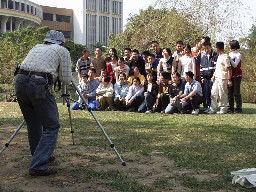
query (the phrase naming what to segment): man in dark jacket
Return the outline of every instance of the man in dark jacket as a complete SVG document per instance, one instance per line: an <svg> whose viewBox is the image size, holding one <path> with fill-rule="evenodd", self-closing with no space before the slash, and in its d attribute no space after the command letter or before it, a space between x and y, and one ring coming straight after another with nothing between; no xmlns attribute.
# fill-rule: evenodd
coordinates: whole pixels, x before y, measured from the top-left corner
<svg viewBox="0 0 256 192"><path fill-rule="evenodd" d="M211 104L211 92L212 84L211 79L215 70L216 66L217 59L218 57L218 53L214 51L213 50L210 42L208 41L207 41L203 43L203 47L204 51L202 51L201 56L200 66L200 70L201 82L203 83L204 89L204 93L203 93L206 100L205 112L208 112L209 108Z"/></svg>

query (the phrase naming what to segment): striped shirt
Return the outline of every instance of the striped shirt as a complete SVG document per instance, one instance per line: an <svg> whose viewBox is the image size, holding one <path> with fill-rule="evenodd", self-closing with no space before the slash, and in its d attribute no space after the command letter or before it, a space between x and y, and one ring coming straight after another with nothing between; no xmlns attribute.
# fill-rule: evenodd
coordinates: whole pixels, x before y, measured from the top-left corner
<svg viewBox="0 0 256 192"><path fill-rule="evenodd" d="M55 44L38 44L31 49L25 59L22 63L20 68L24 70L31 71L49 73L53 76L53 79L56 79L59 75L61 82L62 80L63 84L67 84L71 81L72 77L71 68L71 61L70 54L67 49L59 45Z"/></svg>

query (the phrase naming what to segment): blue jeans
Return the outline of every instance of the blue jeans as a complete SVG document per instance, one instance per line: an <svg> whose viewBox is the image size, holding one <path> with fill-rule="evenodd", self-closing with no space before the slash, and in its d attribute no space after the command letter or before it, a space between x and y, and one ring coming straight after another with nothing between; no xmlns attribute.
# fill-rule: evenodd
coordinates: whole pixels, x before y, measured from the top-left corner
<svg viewBox="0 0 256 192"><path fill-rule="evenodd" d="M48 168L48 159L52 154L56 146L58 133L60 127L59 122L59 118L58 109L56 103L55 98L51 91L47 90L47 80L44 78L36 78L33 76L18 74L15 79L15 90L20 108L22 112L27 125L28 133L28 137L30 146L30 150L33 157L30 167L30 170L43 170Z"/></svg>
<svg viewBox="0 0 256 192"><path fill-rule="evenodd" d="M205 78L204 87L204 93L206 101L206 104L208 107L211 106L211 91L213 83L212 84L211 78Z"/></svg>
<svg viewBox="0 0 256 192"><path fill-rule="evenodd" d="M149 111L153 111L153 106L156 100L152 95L148 93L145 97L145 99L141 105L139 106L138 111L139 112L146 112L147 110Z"/></svg>
<svg viewBox="0 0 256 192"><path fill-rule="evenodd" d="M180 102L181 102L180 98L176 98L176 102L173 104L172 105L169 103L164 112L170 114L174 114L172 113L179 112L181 110L182 106Z"/></svg>

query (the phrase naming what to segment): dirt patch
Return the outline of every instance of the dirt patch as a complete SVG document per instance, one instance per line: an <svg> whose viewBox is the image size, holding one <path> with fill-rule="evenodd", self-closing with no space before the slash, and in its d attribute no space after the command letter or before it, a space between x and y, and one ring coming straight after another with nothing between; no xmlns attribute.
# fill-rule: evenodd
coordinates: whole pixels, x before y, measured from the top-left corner
<svg viewBox="0 0 256 192"><path fill-rule="evenodd" d="M58 146L54 153L58 160L52 166L59 168L58 174L46 177L31 177L28 173L28 169L31 159L27 137L27 129L23 127L14 138L10 145L0 156L1 161L0 166L0 190L8 190L17 191L21 190L25 192L41 192L50 191L59 192L70 191L74 192L79 191L95 191L99 192L108 191L125 191L112 184L115 178L115 174L124 176L126 180L131 182L136 181L138 185L145 186L154 191L171 191L188 192L193 190L182 186L181 181L175 178L185 173L189 173L201 180L210 180L214 177L203 170L200 174L196 174L189 170L185 170L176 166L175 162L169 159L159 152L155 151L147 155L143 155L134 153L121 153L125 159L127 166L123 166L111 148L107 150L95 147L91 148L78 144L72 145L71 135L59 134ZM9 125L0 126L0 150L17 128Z"/></svg>

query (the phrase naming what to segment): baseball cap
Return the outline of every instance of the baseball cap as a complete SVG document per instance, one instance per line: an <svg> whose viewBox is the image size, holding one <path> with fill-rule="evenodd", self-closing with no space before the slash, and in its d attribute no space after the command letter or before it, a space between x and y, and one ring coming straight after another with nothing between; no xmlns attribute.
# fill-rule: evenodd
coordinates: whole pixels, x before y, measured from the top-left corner
<svg viewBox="0 0 256 192"><path fill-rule="evenodd" d="M46 39L45 37L44 41L56 44L60 44L64 42L65 42L65 38L62 32L61 32L54 30L50 30L46 35Z"/></svg>

